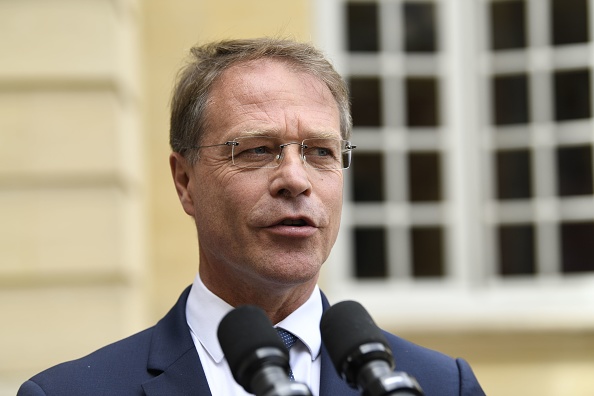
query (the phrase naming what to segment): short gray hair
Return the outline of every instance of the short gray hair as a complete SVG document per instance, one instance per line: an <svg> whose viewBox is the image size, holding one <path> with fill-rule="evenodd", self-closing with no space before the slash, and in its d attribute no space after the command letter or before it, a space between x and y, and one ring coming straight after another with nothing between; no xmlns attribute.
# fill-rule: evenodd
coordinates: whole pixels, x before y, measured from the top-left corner
<svg viewBox="0 0 594 396"><path fill-rule="evenodd" d="M170 143L172 150L183 154L190 148L200 144L207 126L206 113L210 92L215 81L225 70L236 64L266 58L274 58L288 63L299 70L315 76L327 86L335 99L339 112L342 139L349 139L352 127L347 84L322 53L312 45L291 40L270 38L251 39L227 40L194 47L190 51L191 59L180 71L177 83L174 89L171 102ZM196 161L196 157L191 150L189 156L190 161Z"/></svg>

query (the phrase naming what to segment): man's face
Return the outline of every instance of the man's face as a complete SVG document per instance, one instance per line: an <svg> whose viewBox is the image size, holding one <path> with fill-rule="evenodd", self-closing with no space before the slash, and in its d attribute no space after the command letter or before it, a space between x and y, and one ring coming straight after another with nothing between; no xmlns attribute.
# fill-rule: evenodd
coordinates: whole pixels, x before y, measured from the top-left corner
<svg viewBox="0 0 594 396"><path fill-rule="evenodd" d="M278 168L241 169L232 164L230 146L221 146L200 149L198 160L189 175L188 198L192 201L184 204L186 211L195 218L199 237L201 275L205 281L236 287L238 282L248 285L277 286L283 287L300 284L315 284L320 267L327 258L336 239L339 228L342 203L343 176L341 170L322 171L306 166L299 156L299 145L290 145L283 150L284 158ZM225 72L213 86L207 111L207 130L201 145L218 144L251 134L280 137L283 142L300 142L304 139L319 136L341 138L338 109L335 100L326 86L314 76L292 70L283 62L272 60L260 60L233 66Z"/></svg>

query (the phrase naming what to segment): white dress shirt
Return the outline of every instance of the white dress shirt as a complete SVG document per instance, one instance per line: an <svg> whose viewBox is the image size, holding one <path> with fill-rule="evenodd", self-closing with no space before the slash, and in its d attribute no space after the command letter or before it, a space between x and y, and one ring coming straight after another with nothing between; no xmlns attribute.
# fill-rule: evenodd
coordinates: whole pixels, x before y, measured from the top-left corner
<svg viewBox="0 0 594 396"><path fill-rule="evenodd" d="M213 396L249 395L234 379L219 343L217 336L218 325L222 319L233 307L208 290L201 280L199 275L196 276L188 298L186 308L187 321L211 391ZM321 339L319 324L323 312L321 294L317 285L310 298L301 306L286 318L276 325L285 329L297 336L298 340L290 350L290 365L296 381L307 384L311 390L313 396L319 396L321 357L320 359Z"/></svg>

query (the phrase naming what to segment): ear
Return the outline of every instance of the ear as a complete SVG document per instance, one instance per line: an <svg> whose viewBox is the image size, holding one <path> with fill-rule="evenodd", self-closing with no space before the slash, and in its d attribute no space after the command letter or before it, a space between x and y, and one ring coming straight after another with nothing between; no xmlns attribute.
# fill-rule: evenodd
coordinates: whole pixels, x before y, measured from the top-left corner
<svg viewBox="0 0 594 396"><path fill-rule="evenodd" d="M192 193L191 194L193 182L192 178L193 172L193 168L186 158L179 153L173 152L169 158L170 166L175 187L181 204L185 212L193 218L195 213L194 208Z"/></svg>

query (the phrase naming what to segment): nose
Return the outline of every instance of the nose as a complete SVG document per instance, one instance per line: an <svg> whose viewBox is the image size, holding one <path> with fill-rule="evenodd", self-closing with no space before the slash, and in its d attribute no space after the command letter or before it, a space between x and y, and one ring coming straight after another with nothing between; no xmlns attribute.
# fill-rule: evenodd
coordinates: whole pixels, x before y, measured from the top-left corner
<svg viewBox="0 0 594 396"><path fill-rule="evenodd" d="M302 159L301 144L295 142L284 144L280 146L281 150L278 156L279 166L274 168L270 175L270 193L274 196L296 197L303 194L308 195L311 193L312 187L310 176ZM294 148L288 146L295 146Z"/></svg>
<svg viewBox="0 0 594 396"><path fill-rule="evenodd" d="M281 144L279 147L279 153L276 158L281 163L284 157L284 149L289 146L293 145L297 145L299 148L299 155L302 160L303 158L302 153L302 149L304 148L303 144L298 142L288 142L290 143Z"/></svg>

